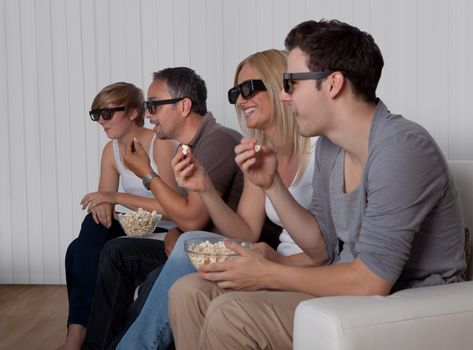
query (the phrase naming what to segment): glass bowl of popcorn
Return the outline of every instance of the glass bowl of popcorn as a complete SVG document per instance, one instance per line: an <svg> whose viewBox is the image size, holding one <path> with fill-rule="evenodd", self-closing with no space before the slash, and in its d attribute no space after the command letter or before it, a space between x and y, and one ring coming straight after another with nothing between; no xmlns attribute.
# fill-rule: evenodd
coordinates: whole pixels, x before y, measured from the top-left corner
<svg viewBox="0 0 473 350"><path fill-rule="evenodd" d="M117 219L121 225L123 229L128 236L139 237L146 237L152 235L160 220L162 216L155 211L151 212L147 211L139 207L137 211L130 211L126 213L117 214Z"/></svg>
<svg viewBox="0 0 473 350"><path fill-rule="evenodd" d="M224 243L225 240L230 240L237 243L247 249L252 249L252 244L244 241L220 237L213 237L211 238L189 238L184 243L184 248L189 259L196 269L197 271L201 265L217 262L221 262L237 259L240 255L232 250L226 247Z"/></svg>

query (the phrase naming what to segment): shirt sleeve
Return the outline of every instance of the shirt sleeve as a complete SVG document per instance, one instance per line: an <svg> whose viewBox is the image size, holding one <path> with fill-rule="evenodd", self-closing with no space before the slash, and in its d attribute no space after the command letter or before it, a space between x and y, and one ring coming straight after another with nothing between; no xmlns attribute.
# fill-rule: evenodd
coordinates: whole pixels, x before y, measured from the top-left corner
<svg viewBox="0 0 473 350"><path fill-rule="evenodd" d="M372 271L387 281L396 282L409 258L413 241L423 221L438 201L446 186L446 170L437 146L427 134L413 132L395 135L387 139L373 150L369 157L365 177L365 185L367 202L362 220L359 238L355 246L355 255Z"/></svg>

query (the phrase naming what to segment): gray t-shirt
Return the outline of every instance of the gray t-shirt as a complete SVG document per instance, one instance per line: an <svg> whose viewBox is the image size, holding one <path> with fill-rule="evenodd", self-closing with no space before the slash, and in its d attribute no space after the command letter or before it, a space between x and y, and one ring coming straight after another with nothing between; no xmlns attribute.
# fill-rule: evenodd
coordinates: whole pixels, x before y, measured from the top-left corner
<svg viewBox="0 0 473 350"><path fill-rule="evenodd" d="M382 278L395 284L392 291L415 286L423 286L462 281L461 275L466 267L464 256L464 229L457 192L446 162L438 146L426 130L417 124L389 112L383 103L379 101L373 118L369 139L368 157L358 192L357 205L351 209L353 214L347 238L343 249L349 249L372 271ZM314 189L310 210L316 218L326 243L329 264L340 262L338 239L331 210L329 184L335 161L341 149L327 138L321 136L317 144L313 185Z"/></svg>
<svg viewBox="0 0 473 350"><path fill-rule="evenodd" d="M359 223L356 219L357 213L353 208L357 208L359 187L348 193L345 192L344 173L344 151L339 152L330 176L329 183L330 205L334 226L338 239L345 244L349 242L350 236L350 232L354 230L359 232L359 226L353 228L353 223ZM355 257L350 245L348 243L340 253L339 262L348 262L353 261Z"/></svg>

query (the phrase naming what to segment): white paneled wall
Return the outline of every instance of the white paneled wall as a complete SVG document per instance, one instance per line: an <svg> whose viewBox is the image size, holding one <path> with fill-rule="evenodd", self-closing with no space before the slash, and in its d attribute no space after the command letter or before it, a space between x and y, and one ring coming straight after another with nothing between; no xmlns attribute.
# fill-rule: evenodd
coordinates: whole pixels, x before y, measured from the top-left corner
<svg viewBox="0 0 473 350"><path fill-rule="evenodd" d="M222 124L239 129L234 110L226 101L226 92L232 84L234 70L239 61L255 51L270 48L282 48L285 35L296 24L306 19L335 18L351 23L371 33L385 56L385 67L378 94L392 110L420 123L434 135L448 159L473 159L473 118L470 107L473 53L473 1L466 0L239 0L0 0L0 224L0 283L61 283L65 281L63 263L66 247L78 233L83 216L79 203L85 193L96 190L101 150L106 141L105 135L88 117L87 112L94 95L104 86L115 81L129 81L147 89L152 72L170 66L191 66L207 80L209 92L209 106Z"/></svg>

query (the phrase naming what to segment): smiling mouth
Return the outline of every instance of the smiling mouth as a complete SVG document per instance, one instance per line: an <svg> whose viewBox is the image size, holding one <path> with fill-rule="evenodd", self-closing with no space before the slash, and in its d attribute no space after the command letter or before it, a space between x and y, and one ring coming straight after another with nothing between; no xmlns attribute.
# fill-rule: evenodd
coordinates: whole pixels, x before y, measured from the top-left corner
<svg viewBox="0 0 473 350"><path fill-rule="evenodd" d="M256 109L255 107L249 107L251 108L247 108L243 110L245 116L247 117L253 113Z"/></svg>

